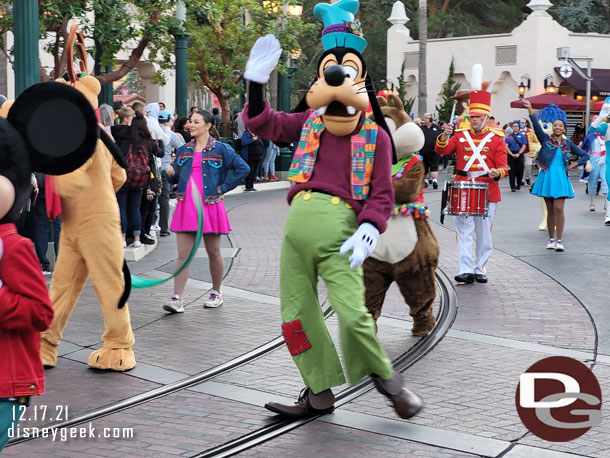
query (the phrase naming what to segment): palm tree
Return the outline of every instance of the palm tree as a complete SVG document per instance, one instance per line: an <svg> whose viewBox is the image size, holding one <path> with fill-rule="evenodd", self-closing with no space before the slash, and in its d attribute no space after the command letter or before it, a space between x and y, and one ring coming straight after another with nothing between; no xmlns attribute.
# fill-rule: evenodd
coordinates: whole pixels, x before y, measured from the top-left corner
<svg viewBox="0 0 610 458"><path fill-rule="evenodd" d="M419 71L418 102L418 116L422 118L427 109L427 71L426 64L427 42L427 0L419 0L418 14L419 20Z"/></svg>

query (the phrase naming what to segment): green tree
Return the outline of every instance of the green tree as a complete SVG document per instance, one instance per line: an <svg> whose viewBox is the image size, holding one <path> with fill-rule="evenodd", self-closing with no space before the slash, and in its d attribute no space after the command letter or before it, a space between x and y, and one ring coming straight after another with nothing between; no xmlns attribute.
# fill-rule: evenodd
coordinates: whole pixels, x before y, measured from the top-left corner
<svg viewBox="0 0 610 458"><path fill-rule="evenodd" d="M581 33L593 32L605 34L610 33L610 5L607 1L593 0L560 0L555 2L553 8L549 11L554 18L565 27L574 32Z"/></svg>
<svg viewBox="0 0 610 458"><path fill-rule="evenodd" d="M437 120L440 121L450 122L451 113L452 113L455 102L452 98L460 88L462 86L454 80L454 62L453 57L449 67L449 74L446 82L443 87L442 101L440 105L436 106Z"/></svg>
<svg viewBox="0 0 610 458"><path fill-rule="evenodd" d="M65 71L67 65L64 44L69 32L67 23L77 21L86 37L95 41L98 47L88 50L89 54L96 57L96 66L104 66L115 63L115 57L120 50L127 49L131 51L127 60L117 69L105 75L95 75L103 86L123 77L139 63L145 50L148 50L148 61L159 65L162 70L172 68L173 40L172 33L179 25L174 16L176 0L39 0L40 38L45 39L44 50L53 56L53 68L45 69L41 66L41 81L59 78ZM11 50L7 50L2 38L4 32L12 30L13 23L11 2L0 2L0 46L7 56L12 60Z"/></svg>
<svg viewBox="0 0 610 458"><path fill-rule="evenodd" d="M252 46L259 37L272 32L279 40L284 51L285 58L291 50L300 48L299 38L306 39L315 29L315 25L303 23L300 18L269 13L255 0L190 0L187 5L188 14L186 28L190 36L189 40L188 61L190 77L201 81L219 100L222 110L223 135L228 137L230 116L229 99L243 91L242 76ZM285 59L281 59L277 71L286 72Z"/></svg>

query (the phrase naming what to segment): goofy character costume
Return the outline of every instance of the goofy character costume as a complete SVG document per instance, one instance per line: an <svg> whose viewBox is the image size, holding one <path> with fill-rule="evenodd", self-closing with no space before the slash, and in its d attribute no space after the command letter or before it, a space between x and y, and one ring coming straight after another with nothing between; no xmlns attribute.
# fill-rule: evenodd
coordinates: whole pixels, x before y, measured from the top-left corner
<svg viewBox="0 0 610 458"><path fill-rule="evenodd" d="M399 416L410 419L424 406L420 397L403 387L402 374L394 372L391 362L376 337L375 323L364 304L364 288L361 264L373 251L378 237L385 229L394 204L391 180L392 143L361 53L367 44L353 18L360 4L355 0L341 0L332 5L317 4L313 14L325 24L322 41L325 51L319 60L317 79L293 114L274 112L263 96L263 84L267 82L282 52L278 40L271 35L259 39L251 50L244 77L250 81L249 103L243 111L245 124L253 133L276 142L299 142L287 177L297 183L286 196L291 206L284 232L280 264L282 331L289 350L302 375L306 387L295 405L268 403L266 408L281 415L299 418L333 411L335 398L330 388L346 382L336 349L325 324L317 293L318 274L326 283L330 303L339 318L342 347L349 381L353 384L368 375L373 377L378 390L391 400ZM375 121L366 118L365 112L370 102L375 113Z"/></svg>

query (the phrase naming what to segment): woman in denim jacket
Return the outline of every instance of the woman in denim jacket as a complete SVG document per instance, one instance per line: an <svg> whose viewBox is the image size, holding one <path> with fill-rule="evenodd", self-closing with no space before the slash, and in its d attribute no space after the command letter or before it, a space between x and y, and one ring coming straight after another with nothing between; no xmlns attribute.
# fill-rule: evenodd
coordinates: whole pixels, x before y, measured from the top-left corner
<svg viewBox="0 0 610 458"><path fill-rule="evenodd" d="M223 202L224 194L238 186L250 170L246 162L228 145L217 141L218 133L214 127L214 118L208 111L199 111L191 115L190 132L193 138L189 143L179 148L175 161L165 169L170 184L178 184L177 193L178 201L170 227L177 235L178 258L176 268L180 267L186 259L194 244L197 226L197 212L191 195L192 187L188 184L191 178L194 182L203 200L204 220L203 233L205 248L208 255L213 287L210 296L203 306L213 308L222 305L223 299L220 290L224 265L220 250L221 234L228 234L231 229ZM185 268L174 280L174 296L162 306L164 310L174 313L184 312L182 296L189 273L189 268ZM225 181L229 170L234 170L230 181Z"/></svg>
<svg viewBox="0 0 610 458"><path fill-rule="evenodd" d="M554 121L551 136L544 132L534 111L529 101L525 100L524 105L528 110L537 137L541 145L536 161L541 168L531 193L544 198L548 213L547 218L547 226L549 237L546 248L564 252L562 237L565 220L564 209L565 199L575 197L572 185L567 173L568 169L583 165L588 161L589 155L571 141L564 138L566 127L564 120L558 119ZM569 159L571 154L577 154L578 160L570 163Z"/></svg>

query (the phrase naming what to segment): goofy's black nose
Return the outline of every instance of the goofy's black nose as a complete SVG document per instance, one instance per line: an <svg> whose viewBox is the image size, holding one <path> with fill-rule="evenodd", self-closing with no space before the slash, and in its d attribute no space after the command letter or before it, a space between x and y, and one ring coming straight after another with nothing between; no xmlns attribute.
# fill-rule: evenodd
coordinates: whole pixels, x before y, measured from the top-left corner
<svg viewBox="0 0 610 458"><path fill-rule="evenodd" d="M325 69L323 73L325 81L331 86L339 86L343 84L345 78L345 74L342 67L339 65L332 65Z"/></svg>

